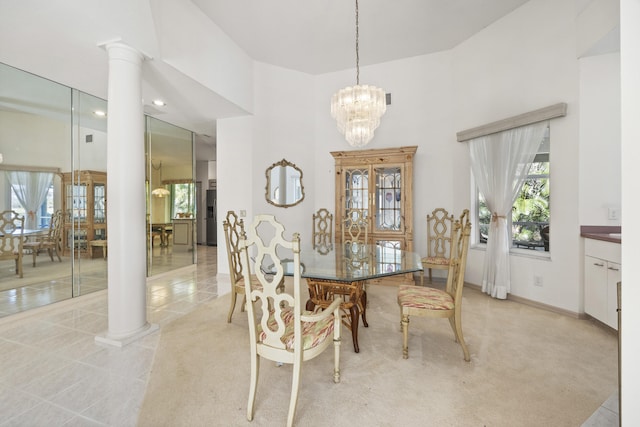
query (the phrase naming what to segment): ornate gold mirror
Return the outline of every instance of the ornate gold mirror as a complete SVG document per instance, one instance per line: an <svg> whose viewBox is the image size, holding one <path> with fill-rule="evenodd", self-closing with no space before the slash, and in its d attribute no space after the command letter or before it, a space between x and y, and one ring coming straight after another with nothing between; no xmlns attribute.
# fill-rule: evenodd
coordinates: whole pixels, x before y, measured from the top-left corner
<svg viewBox="0 0 640 427"><path fill-rule="evenodd" d="M301 202L304 198L304 188L302 182L302 171L294 164L284 159L271 165L266 171L266 176L267 180L265 197L268 203L280 207L287 207L294 206Z"/></svg>

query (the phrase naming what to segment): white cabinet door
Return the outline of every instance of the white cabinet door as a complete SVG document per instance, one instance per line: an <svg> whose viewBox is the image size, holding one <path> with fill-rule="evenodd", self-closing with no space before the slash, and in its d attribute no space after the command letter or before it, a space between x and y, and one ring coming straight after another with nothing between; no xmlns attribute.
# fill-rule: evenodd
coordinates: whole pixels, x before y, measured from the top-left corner
<svg viewBox="0 0 640 427"><path fill-rule="evenodd" d="M619 263L607 262L607 312L606 323L611 327L617 330L618 328L617 301L617 283L621 281L621 267Z"/></svg>
<svg viewBox="0 0 640 427"><path fill-rule="evenodd" d="M607 261L595 257L585 256L585 289L584 296L585 306L584 308L586 313L599 320L606 323L608 318L607 313L607 301L608 297L607 280Z"/></svg>

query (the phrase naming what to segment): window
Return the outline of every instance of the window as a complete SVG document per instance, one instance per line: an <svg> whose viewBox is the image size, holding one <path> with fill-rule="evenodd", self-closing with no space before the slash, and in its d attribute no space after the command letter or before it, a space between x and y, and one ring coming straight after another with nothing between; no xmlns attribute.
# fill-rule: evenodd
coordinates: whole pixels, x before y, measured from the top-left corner
<svg viewBox="0 0 640 427"><path fill-rule="evenodd" d="M195 213L195 208L194 204L195 200L195 187L193 183L177 183L175 184L171 184L172 212L172 217L174 218L184 216L184 214L190 214L193 216Z"/></svg>
<svg viewBox="0 0 640 427"><path fill-rule="evenodd" d="M550 190L549 183L550 159L550 148L549 137L547 132L523 185L521 191L512 208L511 220L511 247L539 251L549 251ZM485 203L483 196L476 188L477 204L478 242L483 243L487 242L489 226L491 219L491 213Z"/></svg>
<svg viewBox="0 0 640 427"><path fill-rule="evenodd" d="M53 183L48 188L45 200L37 211L36 223L40 229L48 229L51 217L54 211L53 203L54 197L54 188ZM11 185L9 186L11 193L11 210L15 211L21 215L26 216L26 211L24 207L20 202L14 189Z"/></svg>

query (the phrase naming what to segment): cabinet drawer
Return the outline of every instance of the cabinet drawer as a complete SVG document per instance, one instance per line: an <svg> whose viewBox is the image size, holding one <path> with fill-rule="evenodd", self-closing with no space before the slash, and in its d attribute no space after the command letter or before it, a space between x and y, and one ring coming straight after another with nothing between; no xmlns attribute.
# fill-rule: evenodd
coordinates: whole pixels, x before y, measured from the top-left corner
<svg viewBox="0 0 640 427"><path fill-rule="evenodd" d="M585 241L585 255L620 264L621 262L621 244L586 238Z"/></svg>

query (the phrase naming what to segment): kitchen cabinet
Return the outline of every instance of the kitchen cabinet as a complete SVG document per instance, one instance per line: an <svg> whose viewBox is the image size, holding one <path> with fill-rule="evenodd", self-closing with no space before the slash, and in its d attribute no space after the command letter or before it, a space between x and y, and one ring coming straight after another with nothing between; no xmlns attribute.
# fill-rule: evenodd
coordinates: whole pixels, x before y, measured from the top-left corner
<svg viewBox="0 0 640 427"><path fill-rule="evenodd" d="M621 251L620 244L590 239L585 239L584 278L584 309L586 313L605 324L617 330L618 326L617 305L617 284L621 279Z"/></svg>

